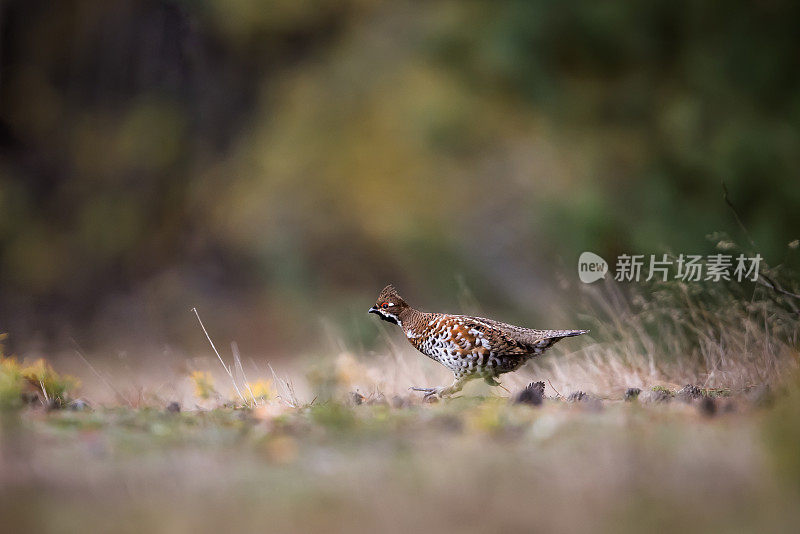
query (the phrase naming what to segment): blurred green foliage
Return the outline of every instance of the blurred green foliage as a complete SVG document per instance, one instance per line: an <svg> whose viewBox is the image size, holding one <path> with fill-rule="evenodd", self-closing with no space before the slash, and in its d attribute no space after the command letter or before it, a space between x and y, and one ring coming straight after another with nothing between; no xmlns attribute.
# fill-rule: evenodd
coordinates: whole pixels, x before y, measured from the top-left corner
<svg viewBox="0 0 800 534"><path fill-rule="evenodd" d="M18 408L22 406L22 395L24 382L24 378L21 367L16 359L5 356L2 343L6 340L6 334L0 334L0 410L4 410L12 408Z"/></svg>
<svg viewBox="0 0 800 534"><path fill-rule="evenodd" d="M764 432L764 438L770 453L769 458L777 476L781 478L791 492L800 495L800 458L797 454L797 449L800 442L800 374L795 373L784 386L784 390L779 392L774 410L770 411L765 419Z"/></svg>
<svg viewBox="0 0 800 534"><path fill-rule="evenodd" d="M354 337L366 339L360 315L383 284L391 280L430 303L454 304L461 288L473 288L480 301L529 318L558 292L554 279L575 280L573 264L584 249L610 257L622 252L707 252L706 234L725 229L746 241L722 197L723 180L757 247L771 264L798 260L786 251L800 228L800 65L797 3L785 1L725 5L709 2L476 1L382 2L375 0L238 0L101 2L7 0L0 4L0 313L9 330L27 338L92 325L98 344L123 332L163 344L198 337L186 308L213 305L216 324L246 345L275 350L307 341L308 317L337 312Z"/></svg>
<svg viewBox="0 0 800 534"><path fill-rule="evenodd" d="M742 3L724 8L711 2L653 2L643 3L572 1L512 1L498 9L482 4L482 9L463 13L442 36L442 55L460 59L465 79L478 81L485 91L497 94L509 88L556 122L563 141L574 143L575 154L588 165L579 174L579 188L597 181L604 185L592 193L599 210L565 200L552 224L597 227L605 232L579 244L581 248L631 247L645 251L661 244L680 250L697 249L705 229L730 227L731 213L721 200L721 182L726 182L759 247L778 261L800 227L798 173L800 137L799 38L792 25L800 14L796 2Z"/></svg>

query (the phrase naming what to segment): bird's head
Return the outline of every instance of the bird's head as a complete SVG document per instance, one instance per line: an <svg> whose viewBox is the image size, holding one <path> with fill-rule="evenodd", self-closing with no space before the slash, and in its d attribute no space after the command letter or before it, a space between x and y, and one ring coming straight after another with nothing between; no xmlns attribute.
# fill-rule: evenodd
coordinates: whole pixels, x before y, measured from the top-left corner
<svg viewBox="0 0 800 534"><path fill-rule="evenodd" d="M392 285L387 285L380 293L377 299L376 304L369 309L367 313L375 313L383 320L400 325L400 315L404 310L408 308L407 304Z"/></svg>

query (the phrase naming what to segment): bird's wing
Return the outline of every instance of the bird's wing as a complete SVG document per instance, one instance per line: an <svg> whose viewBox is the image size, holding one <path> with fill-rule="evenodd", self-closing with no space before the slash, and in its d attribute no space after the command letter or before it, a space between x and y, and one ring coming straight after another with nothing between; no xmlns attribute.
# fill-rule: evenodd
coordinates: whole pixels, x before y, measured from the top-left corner
<svg viewBox="0 0 800 534"><path fill-rule="evenodd" d="M450 332L450 341L455 343L466 352L491 352L504 355L523 355L531 352L525 344L520 342L513 333L502 327L503 324L477 317L465 316L456 316L456 321L451 323Z"/></svg>
<svg viewBox="0 0 800 534"><path fill-rule="evenodd" d="M465 317L474 329L491 339L497 340L499 345L510 350L507 354L537 354L561 339L584 334L588 330L541 330L526 328L482 317Z"/></svg>

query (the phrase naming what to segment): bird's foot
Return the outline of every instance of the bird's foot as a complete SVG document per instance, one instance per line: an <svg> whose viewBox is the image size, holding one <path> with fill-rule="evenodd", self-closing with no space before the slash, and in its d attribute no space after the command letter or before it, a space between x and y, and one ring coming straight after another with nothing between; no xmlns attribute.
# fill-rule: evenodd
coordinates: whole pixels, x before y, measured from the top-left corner
<svg viewBox="0 0 800 534"><path fill-rule="evenodd" d="M445 388L438 387L428 388L411 387L410 389L414 391L424 392L423 400L427 400L433 397L441 397L442 393L441 390Z"/></svg>
<svg viewBox="0 0 800 534"><path fill-rule="evenodd" d="M440 399L444 397L448 397L461 390L460 389L456 389L451 386L444 386L436 388L414 388L416 387L408 388L414 391L420 391L426 394L422 396L422 400L428 400L434 398Z"/></svg>
<svg viewBox="0 0 800 534"><path fill-rule="evenodd" d="M462 390L465 379L463 378L457 378L451 385L442 387L424 388L412 387L409 389L416 391L424 392L423 400L427 400L433 397L441 398L446 396L448 397Z"/></svg>

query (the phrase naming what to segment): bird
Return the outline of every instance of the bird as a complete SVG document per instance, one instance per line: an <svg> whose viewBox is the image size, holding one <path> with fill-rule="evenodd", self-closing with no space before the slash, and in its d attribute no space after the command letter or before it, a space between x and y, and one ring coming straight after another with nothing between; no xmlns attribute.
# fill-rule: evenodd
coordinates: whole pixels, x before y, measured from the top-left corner
<svg viewBox="0 0 800 534"><path fill-rule="evenodd" d="M451 370L454 375L453 384L440 387L411 387L410 389L424 393L424 399L448 397L462 390L465 383L474 379L482 379L491 386L501 386L497 379L502 374L516 371L531 358L539 355L561 339L585 334L590 330L540 330L521 327L482 317L425 312L411 307L390 283L380 292L375 305L369 308L368 313L378 315L380 319L400 326L409 342L420 352Z"/></svg>

